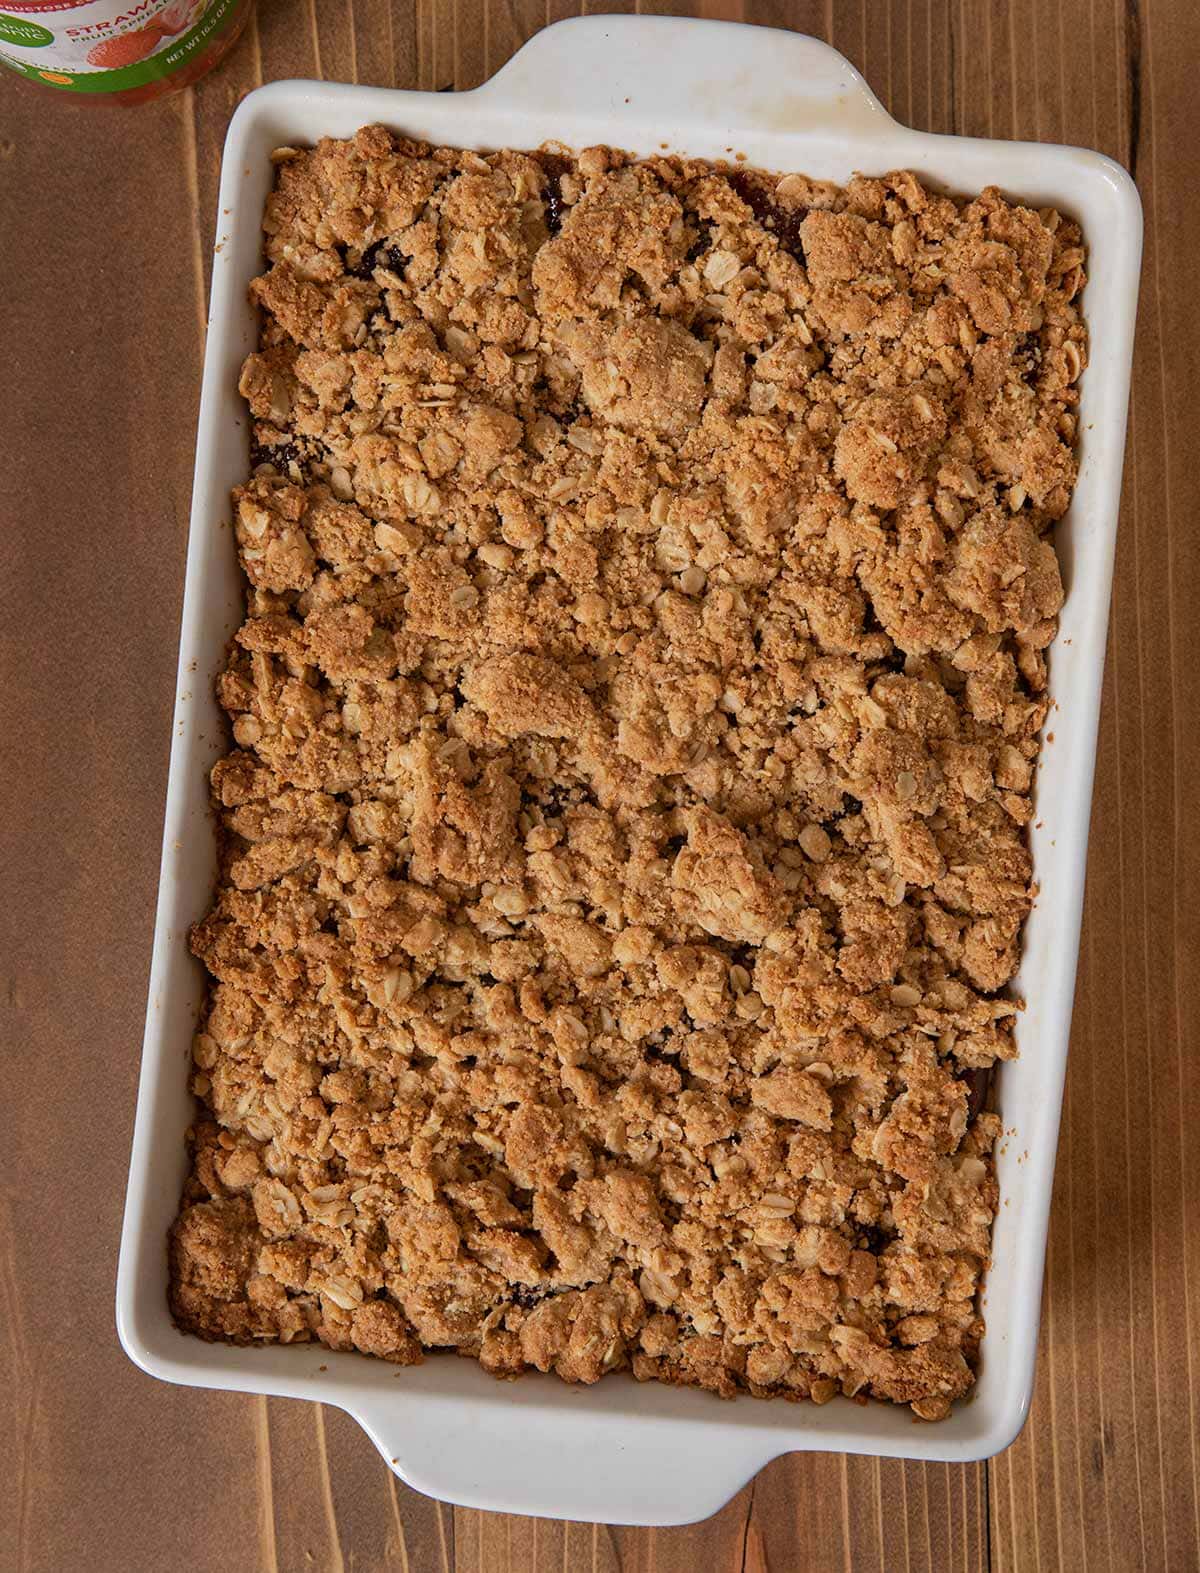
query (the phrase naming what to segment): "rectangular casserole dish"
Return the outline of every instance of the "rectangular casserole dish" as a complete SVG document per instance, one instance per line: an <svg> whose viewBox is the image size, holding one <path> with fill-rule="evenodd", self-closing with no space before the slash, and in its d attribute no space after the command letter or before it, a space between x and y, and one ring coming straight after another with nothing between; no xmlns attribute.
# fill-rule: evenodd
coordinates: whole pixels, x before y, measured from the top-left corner
<svg viewBox="0 0 1200 1573"><path fill-rule="evenodd" d="M199 430L162 865L146 1032L117 1290L117 1325L126 1352L144 1370L169 1382L327 1401L355 1416L402 1479L422 1491L463 1505L586 1520L666 1526L709 1516L771 1458L792 1450L840 1451L959 1462L986 1458L1010 1444L1024 1422L1032 1391L1047 1220L1071 1014L1141 246L1141 207L1131 179L1113 162L1089 150L919 134L892 121L851 66L827 46L804 36L734 25L658 18L590 17L540 32L494 79L473 92L451 96L309 82L277 82L250 95L235 114L226 141ZM1029 1002L1016 1027L1021 1057L998 1076L998 1105L1006 1131L997 1159L1002 1198L986 1295L983 1363L974 1395L937 1426L915 1424L909 1410L880 1405L720 1402L707 1394L616 1378L585 1390L532 1374L513 1384L495 1382L472 1362L442 1357L399 1372L384 1363L311 1345L241 1349L181 1336L168 1317L166 1241L186 1167L184 1133L194 1116L186 1069L205 978L186 948L186 929L207 911L216 872L207 773L225 745L212 682L242 615L243 584L227 526L229 490L247 474L247 416L236 391L239 367L257 338L246 286L261 267L261 220L275 146L349 134L374 120L435 143L485 148L606 143L644 155L663 149L716 160L743 153L750 166L835 180L907 167L935 186L970 195L991 183L1032 206L1051 205L1081 221L1090 255L1084 314L1096 326L1080 397L1080 475L1070 511L1055 535L1068 594L1050 664L1051 733L1040 764L1032 848L1038 892L1015 989Z"/></svg>

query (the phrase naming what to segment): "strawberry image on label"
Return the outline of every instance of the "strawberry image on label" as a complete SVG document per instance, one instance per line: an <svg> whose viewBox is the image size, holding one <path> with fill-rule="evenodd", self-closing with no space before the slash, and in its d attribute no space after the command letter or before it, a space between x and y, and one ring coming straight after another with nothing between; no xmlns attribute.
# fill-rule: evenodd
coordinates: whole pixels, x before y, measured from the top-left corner
<svg viewBox="0 0 1200 1573"><path fill-rule="evenodd" d="M158 47L162 36L159 28L153 24L136 31L103 39L92 47L87 54L88 63L99 68L115 69L133 64L144 59Z"/></svg>

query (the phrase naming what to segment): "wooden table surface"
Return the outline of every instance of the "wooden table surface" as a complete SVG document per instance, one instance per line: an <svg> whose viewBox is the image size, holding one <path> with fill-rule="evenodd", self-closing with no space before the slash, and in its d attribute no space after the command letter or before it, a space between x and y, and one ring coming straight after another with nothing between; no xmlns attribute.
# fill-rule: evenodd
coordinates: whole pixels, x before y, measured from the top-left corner
<svg viewBox="0 0 1200 1573"><path fill-rule="evenodd" d="M264 79L315 75L426 89L475 86L536 29L575 6L540 0L260 0L257 19L228 63L191 92L130 112L68 100L5 77L0 90L0 863L0 1560L3 1570L395 1569L468 1573L873 1570L1196 1569L1199 1565L1200 1183L1196 1041L1200 1017L1200 686L1188 652L1200 638L1200 478L1191 416L1200 370L1196 149L1200 142L1200 9L1190 0L783 0L695 8L818 33L851 58L899 119L934 130L1090 144L1134 170L1146 205L1147 246L1076 1018L1056 1190L1036 1402L1023 1437L989 1466L946 1467L811 1455L779 1460L708 1523L659 1532L508 1518L442 1507L398 1485L352 1420L318 1405L171 1389L138 1373L115 1343L112 1295L150 949L220 139L239 96Z"/></svg>

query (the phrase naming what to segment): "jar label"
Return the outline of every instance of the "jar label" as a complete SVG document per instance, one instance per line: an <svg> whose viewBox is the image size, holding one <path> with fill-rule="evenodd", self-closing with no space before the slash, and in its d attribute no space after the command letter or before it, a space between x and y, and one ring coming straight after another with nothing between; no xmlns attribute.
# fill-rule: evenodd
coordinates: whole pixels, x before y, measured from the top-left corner
<svg viewBox="0 0 1200 1573"><path fill-rule="evenodd" d="M89 93L119 92L160 80L195 60L236 17L248 0L125 0L6 0L0 0L0 62L29 78L70 91Z"/></svg>

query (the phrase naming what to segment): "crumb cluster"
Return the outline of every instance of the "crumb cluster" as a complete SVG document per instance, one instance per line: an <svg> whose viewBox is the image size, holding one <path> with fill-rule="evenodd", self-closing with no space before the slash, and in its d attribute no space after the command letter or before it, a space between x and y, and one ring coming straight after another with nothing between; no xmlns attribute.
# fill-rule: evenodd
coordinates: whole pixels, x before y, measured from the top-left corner
<svg viewBox="0 0 1200 1573"><path fill-rule="evenodd" d="M448 1347L504 1377L532 1367L587 1384L607 1373L791 1398L874 1395L936 1420L971 1386L982 1327L977 1302L997 1200L987 1074L1014 1051L1010 983L1032 891L1025 831L1062 581L1048 534L1072 493L1084 254L1076 225L987 191L969 201L932 193L908 172L834 185L671 157L436 150L373 127L309 151L282 149L265 219L267 270L252 286L263 329L239 383L254 417L253 475L234 497L248 609L217 686L237 744L211 776L223 847L215 905L191 936L212 982L194 1053L192 1167L171 1244L173 1313L186 1330L236 1342L313 1340L406 1363Z"/></svg>

